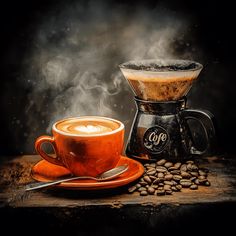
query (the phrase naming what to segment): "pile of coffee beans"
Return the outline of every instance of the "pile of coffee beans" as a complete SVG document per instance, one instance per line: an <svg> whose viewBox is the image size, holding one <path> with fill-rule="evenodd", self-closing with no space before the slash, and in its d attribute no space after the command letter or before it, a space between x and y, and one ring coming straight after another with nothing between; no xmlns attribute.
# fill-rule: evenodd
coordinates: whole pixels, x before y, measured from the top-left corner
<svg viewBox="0 0 236 236"><path fill-rule="evenodd" d="M210 182L207 178L208 174L208 169L204 168L199 168L197 164L190 160L183 163L177 162L175 163L162 159L154 163L150 163L144 164L145 171L142 177L136 185L132 186L127 190L131 193L138 191L141 196L154 195L169 195L175 192L181 191L182 188L188 188L192 190L197 190L199 185L210 186Z"/></svg>

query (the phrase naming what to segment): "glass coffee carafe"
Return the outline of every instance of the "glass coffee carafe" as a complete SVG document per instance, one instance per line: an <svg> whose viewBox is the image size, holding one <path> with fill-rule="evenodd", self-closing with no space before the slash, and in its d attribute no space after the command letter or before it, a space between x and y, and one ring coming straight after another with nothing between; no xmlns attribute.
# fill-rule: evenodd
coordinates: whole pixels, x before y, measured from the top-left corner
<svg viewBox="0 0 236 236"><path fill-rule="evenodd" d="M200 63L187 60L144 60L140 61L131 61L121 64L120 68L124 76L129 83L135 95L135 99L137 110L129 137L126 149L126 154L131 157L148 160L157 160L162 158L171 159L183 159L188 158L194 155L202 155L208 152L215 141L215 129L213 123L213 116L210 112L201 110L187 108L186 104L187 100L186 96L203 67ZM202 137L205 141L204 148L201 150L195 146L190 120L197 121L203 129Z"/></svg>

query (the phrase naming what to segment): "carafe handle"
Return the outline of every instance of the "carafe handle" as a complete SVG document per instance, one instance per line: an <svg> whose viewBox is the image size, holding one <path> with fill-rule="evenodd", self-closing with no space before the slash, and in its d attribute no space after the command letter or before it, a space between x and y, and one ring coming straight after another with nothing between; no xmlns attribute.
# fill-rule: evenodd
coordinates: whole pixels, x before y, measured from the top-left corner
<svg viewBox="0 0 236 236"><path fill-rule="evenodd" d="M198 121L201 125L204 131L204 132L206 139L206 146L204 150L199 150L195 147L193 145L190 149L190 154L201 155L202 155L208 152L215 146L216 142L216 135L215 128L213 120L214 120L214 116L209 111L193 109L185 109L181 111L181 113L182 117L186 120L190 120L190 119Z"/></svg>

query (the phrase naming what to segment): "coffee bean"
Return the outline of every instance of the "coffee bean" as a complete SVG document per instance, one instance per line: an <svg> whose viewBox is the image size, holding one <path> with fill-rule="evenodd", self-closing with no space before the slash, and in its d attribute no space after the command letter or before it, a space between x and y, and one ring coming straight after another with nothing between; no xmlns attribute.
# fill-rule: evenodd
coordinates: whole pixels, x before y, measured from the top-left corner
<svg viewBox="0 0 236 236"><path fill-rule="evenodd" d="M148 194L148 192L146 191L141 191L140 194L140 196L147 196Z"/></svg>
<svg viewBox="0 0 236 236"><path fill-rule="evenodd" d="M194 184L193 183L190 187L191 190L197 190L198 189L198 185Z"/></svg>
<svg viewBox="0 0 236 236"><path fill-rule="evenodd" d="M168 174L164 176L164 179L167 180L172 180L173 176L172 174Z"/></svg>
<svg viewBox="0 0 236 236"><path fill-rule="evenodd" d="M165 194L170 195L172 194L172 190L170 189L171 190L167 190L166 189Z"/></svg>
<svg viewBox="0 0 236 236"><path fill-rule="evenodd" d="M163 178L164 176L165 175L161 172L157 174L158 179L159 178Z"/></svg>
<svg viewBox="0 0 236 236"><path fill-rule="evenodd" d="M208 181L207 181L203 184L206 186L210 186L212 184Z"/></svg>
<svg viewBox="0 0 236 236"><path fill-rule="evenodd" d="M194 161L190 160L186 161L187 164L194 164Z"/></svg>
<svg viewBox="0 0 236 236"><path fill-rule="evenodd" d="M174 167L177 169L179 169L181 165L181 164L182 163L178 162L174 164Z"/></svg>
<svg viewBox="0 0 236 236"><path fill-rule="evenodd" d="M138 190L139 192L146 191L146 188L144 187L140 187Z"/></svg>
<svg viewBox="0 0 236 236"><path fill-rule="evenodd" d="M190 182L192 181L182 180L184 179L180 180L180 185L181 183L182 187L186 188L190 187L192 183Z"/></svg>
<svg viewBox="0 0 236 236"><path fill-rule="evenodd" d="M187 165L187 169L188 171L192 171L192 164L188 163Z"/></svg>
<svg viewBox="0 0 236 236"><path fill-rule="evenodd" d="M177 185L177 182L173 180L171 180L171 181L174 186Z"/></svg>
<svg viewBox="0 0 236 236"><path fill-rule="evenodd" d="M146 185L145 188L147 189L151 186L148 185Z"/></svg>
<svg viewBox="0 0 236 236"><path fill-rule="evenodd" d="M182 166L181 164L180 170L186 172L187 170L187 166L188 165L184 164Z"/></svg>
<svg viewBox="0 0 236 236"><path fill-rule="evenodd" d="M156 178L153 182L153 184L158 184L162 181L161 180L160 178Z"/></svg>
<svg viewBox="0 0 236 236"><path fill-rule="evenodd" d="M198 185L200 184L199 180L197 179L195 179L194 183Z"/></svg>
<svg viewBox="0 0 236 236"><path fill-rule="evenodd" d="M192 165L192 171L198 171L198 169L197 165L193 164Z"/></svg>
<svg viewBox="0 0 236 236"><path fill-rule="evenodd" d="M144 176L145 183L146 182L149 184L153 183L152 182L152 181L149 176Z"/></svg>
<svg viewBox="0 0 236 236"><path fill-rule="evenodd" d="M144 167L148 167L149 165L149 163L146 163L145 165L144 163Z"/></svg>
<svg viewBox="0 0 236 236"><path fill-rule="evenodd" d="M170 167L169 166L168 171L178 170L176 169L179 169L174 166Z"/></svg>
<svg viewBox="0 0 236 236"><path fill-rule="evenodd" d="M155 167L156 167L156 164L154 163L152 163L148 166Z"/></svg>
<svg viewBox="0 0 236 236"><path fill-rule="evenodd" d="M190 180L191 181L193 182L198 178L194 176L195 177L191 177Z"/></svg>
<svg viewBox="0 0 236 236"><path fill-rule="evenodd" d="M156 169L157 172L167 172L167 168L166 168L162 166L157 166Z"/></svg>
<svg viewBox="0 0 236 236"><path fill-rule="evenodd" d="M155 191L155 195L160 195L158 196L165 195L165 190L159 190L159 189Z"/></svg>
<svg viewBox="0 0 236 236"><path fill-rule="evenodd" d="M173 186L172 185L171 190L176 192L179 191L176 187L177 186Z"/></svg>
<svg viewBox="0 0 236 236"><path fill-rule="evenodd" d="M158 188L158 185L154 185L156 184L150 186L153 188L156 189Z"/></svg>
<svg viewBox="0 0 236 236"><path fill-rule="evenodd" d="M155 175L156 171L157 170L150 170L152 171L147 171L146 174L149 175Z"/></svg>
<svg viewBox="0 0 236 236"><path fill-rule="evenodd" d="M173 165L173 163L171 162L167 162L163 165L167 168L174 166Z"/></svg>
<svg viewBox="0 0 236 236"><path fill-rule="evenodd" d="M154 176L149 176L149 178L153 181L156 179L158 179Z"/></svg>
<svg viewBox="0 0 236 236"><path fill-rule="evenodd" d="M169 172L174 175L179 175L181 173L180 170L173 170Z"/></svg>
<svg viewBox="0 0 236 236"><path fill-rule="evenodd" d="M207 176L207 173L201 170L198 171L198 172L200 176Z"/></svg>
<svg viewBox="0 0 236 236"><path fill-rule="evenodd" d="M148 193L152 195L155 193L155 189L153 187L149 187L147 190Z"/></svg>
<svg viewBox="0 0 236 236"><path fill-rule="evenodd" d="M197 177L198 177L198 172L192 172L194 171L190 172L191 175Z"/></svg>
<svg viewBox="0 0 236 236"><path fill-rule="evenodd" d="M164 185L164 183L159 183L159 187L165 186Z"/></svg>
<svg viewBox="0 0 236 236"><path fill-rule="evenodd" d="M177 190L178 188L179 192L182 188L182 185L179 184L175 186Z"/></svg>
<svg viewBox="0 0 236 236"><path fill-rule="evenodd" d="M205 176L201 175L198 177L200 183L206 182L206 180L207 180Z"/></svg>
<svg viewBox="0 0 236 236"><path fill-rule="evenodd" d="M142 186L138 183L134 186L136 186L136 188L140 188Z"/></svg>
<svg viewBox="0 0 236 236"><path fill-rule="evenodd" d="M172 187L173 183L174 182L168 181L164 181L164 184L167 185L171 185Z"/></svg>
<svg viewBox="0 0 236 236"><path fill-rule="evenodd" d="M133 193L137 188L136 186L133 186L129 188L128 191L129 193Z"/></svg>
<svg viewBox="0 0 236 236"><path fill-rule="evenodd" d="M156 162L156 164L160 166L164 165L166 162L166 160L164 159L162 159Z"/></svg>
<svg viewBox="0 0 236 236"><path fill-rule="evenodd" d="M142 186L148 185L147 184L147 182L143 181L142 181L138 183Z"/></svg>
<svg viewBox="0 0 236 236"><path fill-rule="evenodd" d="M163 190L165 188L163 187L158 187L158 190Z"/></svg>
<svg viewBox="0 0 236 236"><path fill-rule="evenodd" d="M166 190L170 190L171 188L171 186L170 185L166 185L165 183L164 188L165 192Z"/></svg>
<svg viewBox="0 0 236 236"><path fill-rule="evenodd" d="M181 170L181 174L182 178L187 179L191 178L191 176L188 172L182 171Z"/></svg>
<svg viewBox="0 0 236 236"><path fill-rule="evenodd" d="M173 179L176 181L180 181L182 178L182 176L178 175L173 175Z"/></svg>

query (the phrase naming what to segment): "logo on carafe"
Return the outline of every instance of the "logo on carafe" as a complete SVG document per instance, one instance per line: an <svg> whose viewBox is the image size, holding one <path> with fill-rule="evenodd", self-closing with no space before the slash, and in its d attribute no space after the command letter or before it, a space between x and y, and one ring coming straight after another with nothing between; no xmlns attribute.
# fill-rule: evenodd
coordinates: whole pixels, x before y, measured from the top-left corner
<svg viewBox="0 0 236 236"><path fill-rule="evenodd" d="M155 127L150 128L145 132L143 140L144 145L149 151L154 153L158 153L162 152L165 147L169 141L169 136L166 130L163 128L159 126L155 126Z"/></svg>

